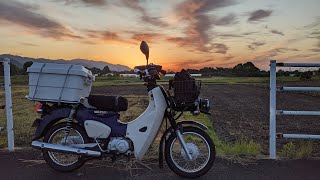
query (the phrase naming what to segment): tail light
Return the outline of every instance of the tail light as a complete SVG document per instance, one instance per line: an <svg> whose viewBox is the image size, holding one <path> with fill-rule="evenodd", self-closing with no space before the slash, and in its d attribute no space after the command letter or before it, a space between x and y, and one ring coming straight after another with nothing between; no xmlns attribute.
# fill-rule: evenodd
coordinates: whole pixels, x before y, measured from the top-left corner
<svg viewBox="0 0 320 180"><path fill-rule="evenodd" d="M40 115L43 111L42 110L42 104L38 104L35 108L35 112L39 113Z"/></svg>

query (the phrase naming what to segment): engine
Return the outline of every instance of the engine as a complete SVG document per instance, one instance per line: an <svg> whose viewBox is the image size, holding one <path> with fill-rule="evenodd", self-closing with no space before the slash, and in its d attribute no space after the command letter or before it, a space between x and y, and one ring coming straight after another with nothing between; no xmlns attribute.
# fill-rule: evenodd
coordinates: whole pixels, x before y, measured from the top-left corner
<svg viewBox="0 0 320 180"><path fill-rule="evenodd" d="M111 138L110 141L108 145L108 150L113 151L115 151L121 153L121 154L126 153L127 153L129 149L130 151L130 140L127 139L122 137L113 137L115 138Z"/></svg>

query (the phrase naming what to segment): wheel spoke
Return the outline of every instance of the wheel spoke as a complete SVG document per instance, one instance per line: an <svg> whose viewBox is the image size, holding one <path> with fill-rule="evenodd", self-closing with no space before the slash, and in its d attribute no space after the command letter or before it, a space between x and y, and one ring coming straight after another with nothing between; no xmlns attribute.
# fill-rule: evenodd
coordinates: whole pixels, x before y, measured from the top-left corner
<svg viewBox="0 0 320 180"><path fill-rule="evenodd" d="M66 134L66 129L65 127L57 130L51 135L48 141L49 143L63 145L67 146L73 144L84 143L84 141L80 133L76 130L71 128L69 132L67 137L65 136ZM68 166L73 164L77 162L79 157L78 155L68 154L64 153L54 152L48 151L49 157L57 164L63 166Z"/></svg>
<svg viewBox="0 0 320 180"><path fill-rule="evenodd" d="M170 155L172 160L176 167L183 171L188 173L200 171L202 169L206 166L209 160L210 156L210 147L208 143L203 136L195 132L185 132L184 131L183 136L185 140L187 148L192 158L190 161L180 143L180 141L178 141L176 137L172 142L170 148Z"/></svg>

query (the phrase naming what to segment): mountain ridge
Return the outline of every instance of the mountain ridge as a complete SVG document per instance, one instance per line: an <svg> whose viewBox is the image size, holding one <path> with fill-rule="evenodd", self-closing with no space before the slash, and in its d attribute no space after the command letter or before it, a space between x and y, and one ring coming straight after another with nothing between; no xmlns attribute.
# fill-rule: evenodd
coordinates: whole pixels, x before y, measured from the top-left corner
<svg viewBox="0 0 320 180"><path fill-rule="evenodd" d="M124 71L128 71L132 70L128 67L124 65L108 63L109 62L100 61L85 59L80 59L82 58L68 60L62 59L54 59L38 58L24 57L15 55L7 54L2 54L1 53L0 58L8 58L10 59L12 64L16 65L17 67L22 68L24 63L30 61L34 62L51 63L58 63L73 64L77 64L90 68L96 67L97 68L102 69L106 66L108 66L111 71L121 72Z"/></svg>

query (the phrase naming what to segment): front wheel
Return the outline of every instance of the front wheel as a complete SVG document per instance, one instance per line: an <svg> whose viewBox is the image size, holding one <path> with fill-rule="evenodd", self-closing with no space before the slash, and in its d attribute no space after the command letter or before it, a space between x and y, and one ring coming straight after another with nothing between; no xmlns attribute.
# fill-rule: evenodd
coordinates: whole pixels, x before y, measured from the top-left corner
<svg viewBox="0 0 320 180"><path fill-rule="evenodd" d="M216 155L215 146L212 140L208 134L204 131L198 128L194 127L185 127L182 132L183 138L185 142L190 155L191 155L192 159L190 160L182 147L179 140L175 134L171 134L171 135L166 142L165 149L165 155L166 161L169 167L172 171L180 176L188 178L194 178L199 177L203 175L208 172L214 163Z"/></svg>

